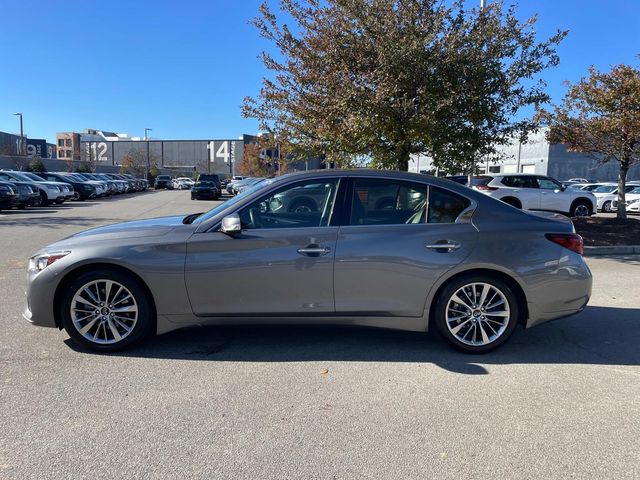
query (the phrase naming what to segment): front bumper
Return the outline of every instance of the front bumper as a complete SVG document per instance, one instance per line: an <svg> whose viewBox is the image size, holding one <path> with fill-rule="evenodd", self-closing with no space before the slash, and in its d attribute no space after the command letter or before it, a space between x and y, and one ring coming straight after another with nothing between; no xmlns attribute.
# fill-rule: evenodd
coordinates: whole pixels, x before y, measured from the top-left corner
<svg viewBox="0 0 640 480"><path fill-rule="evenodd" d="M25 293L26 297L22 314L23 318L32 324L38 326L55 328L56 326L54 315L54 293L56 290L60 279L55 275L54 270L49 267L38 273L34 272L27 272L27 288Z"/></svg>

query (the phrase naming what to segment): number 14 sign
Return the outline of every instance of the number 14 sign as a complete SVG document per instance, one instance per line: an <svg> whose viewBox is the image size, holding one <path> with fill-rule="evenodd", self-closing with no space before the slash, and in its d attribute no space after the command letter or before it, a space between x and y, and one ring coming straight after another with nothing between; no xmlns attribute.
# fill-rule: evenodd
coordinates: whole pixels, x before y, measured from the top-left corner
<svg viewBox="0 0 640 480"><path fill-rule="evenodd" d="M230 141L210 141L207 147L209 150L209 159L212 164L218 159L222 159L226 163L232 162L235 160L234 157L235 144Z"/></svg>

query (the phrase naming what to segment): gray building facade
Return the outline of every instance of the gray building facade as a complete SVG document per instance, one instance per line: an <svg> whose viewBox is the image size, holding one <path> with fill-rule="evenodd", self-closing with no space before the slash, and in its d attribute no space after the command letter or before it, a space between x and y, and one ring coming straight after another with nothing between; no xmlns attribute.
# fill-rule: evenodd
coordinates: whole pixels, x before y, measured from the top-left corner
<svg viewBox="0 0 640 480"><path fill-rule="evenodd" d="M478 173L532 173L549 176L561 181L567 180L571 178L584 178L590 181L617 181L619 167L619 163L614 161L603 163L587 155L577 152L568 151L567 146L563 144L550 144L546 138L546 131L542 130L529 136L528 142L521 143L515 140L509 144L498 148L501 160L487 162L478 166ZM432 163L431 158L425 155L414 155L410 160L409 171L418 172L437 173ZM628 172L627 180L640 180L640 165L634 165Z"/></svg>
<svg viewBox="0 0 640 480"><path fill-rule="evenodd" d="M174 140L123 140L111 141L99 137L94 139L82 134L80 142L80 152L81 160L97 166L119 166L128 159L137 165L146 165L148 160L149 165L178 172L196 171L200 173L214 173L226 175L234 175L237 167L243 156L245 140L241 139Z"/></svg>

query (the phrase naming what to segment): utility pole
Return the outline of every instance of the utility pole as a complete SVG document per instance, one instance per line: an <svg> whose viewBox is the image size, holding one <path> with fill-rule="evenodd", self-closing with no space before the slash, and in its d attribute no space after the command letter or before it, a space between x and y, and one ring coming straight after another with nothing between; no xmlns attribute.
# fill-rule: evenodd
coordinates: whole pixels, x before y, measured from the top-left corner
<svg viewBox="0 0 640 480"><path fill-rule="evenodd" d="M150 161L150 153L148 137L148 131L152 131L152 129L150 128L145 128L144 131L145 131L144 138L146 142L146 161L145 178L148 182L149 179Z"/></svg>
<svg viewBox="0 0 640 480"><path fill-rule="evenodd" d="M21 155L25 155L24 146L25 144L23 130L23 114L19 112L14 114L15 116L19 116L20 118L20 144L18 154Z"/></svg>

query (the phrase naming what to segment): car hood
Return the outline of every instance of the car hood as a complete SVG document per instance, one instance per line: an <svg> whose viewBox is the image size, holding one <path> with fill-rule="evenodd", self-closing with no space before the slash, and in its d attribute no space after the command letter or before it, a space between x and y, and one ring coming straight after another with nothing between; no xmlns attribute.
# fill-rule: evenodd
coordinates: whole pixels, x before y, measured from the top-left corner
<svg viewBox="0 0 640 480"><path fill-rule="evenodd" d="M92 239L128 238L135 237L145 237L165 235L177 227L185 226L182 222L184 216L180 216L162 217L119 223L91 229L76 234L68 238L67 240L77 239L83 242L87 240L87 237L93 237Z"/></svg>

